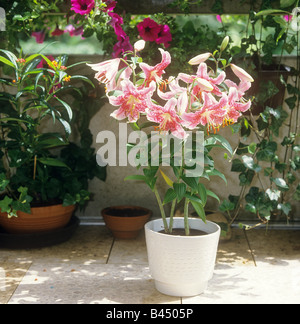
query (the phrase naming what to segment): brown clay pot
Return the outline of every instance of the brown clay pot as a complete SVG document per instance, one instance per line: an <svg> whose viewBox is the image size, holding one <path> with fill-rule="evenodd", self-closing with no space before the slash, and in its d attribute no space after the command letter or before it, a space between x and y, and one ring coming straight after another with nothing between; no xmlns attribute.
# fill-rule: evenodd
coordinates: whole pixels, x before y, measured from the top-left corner
<svg viewBox="0 0 300 324"><path fill-rule="evenodd" d="M18 217L8 218L7 213L0 213L0 226L7 232L13 234L32 234L36 233L49 232L57 229L62 228L68 224L75 210L75 206L69 206L65 207L62 205L50 205L52 206L38 207L33 207L31 210L31 214L24 213L22 212L18 212Z"/></svg>
<svg viewBox="0 0 300 324"><path fill-rule="evenodd" d="M109 207L101 211L104 220L107 227L112 233L115 238L124 239L133 239L137 237L139 233L144 227L152 215L152 211L142 207L134 206L116 206L112 207Z"/></svg>

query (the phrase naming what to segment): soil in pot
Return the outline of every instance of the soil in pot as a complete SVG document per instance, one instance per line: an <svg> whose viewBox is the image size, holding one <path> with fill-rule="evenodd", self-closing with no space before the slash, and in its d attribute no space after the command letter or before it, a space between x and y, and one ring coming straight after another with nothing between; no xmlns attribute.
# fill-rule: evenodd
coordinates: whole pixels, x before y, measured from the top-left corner
<svg viewBox="0 0 300 324"><path fill-rule="evenodd" d="M176 228L172 230L172 233L165 233L165 231L163 230L158 232L160 233L168 235L179 236L186 236L185 229L177 228ZM190 229L190 235L188 236L202 236L207 235L209 234L203 231L194 229Z"/></svg>

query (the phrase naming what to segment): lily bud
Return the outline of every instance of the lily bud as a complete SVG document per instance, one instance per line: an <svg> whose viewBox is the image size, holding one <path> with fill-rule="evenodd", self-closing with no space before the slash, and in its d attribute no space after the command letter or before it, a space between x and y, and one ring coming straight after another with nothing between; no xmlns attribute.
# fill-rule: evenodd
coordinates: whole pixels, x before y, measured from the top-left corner
<svg viewBox="0 0 300 324"><path fill-rule="evenodd" d="M242 81L250 82L254 82L254 80L246 71L239 67L233 64L230 64L232 70L237 77Z"/></svg>
<svg viewBox="0 0 300 324"><path fill-rule="evenodd" d="M199 65L201 63L206 61L212 54L210 53L204 53L206 54L202 54L195 57L191 59L188 63L191 65Z"/></svg>
<svg viewBox="0 0 300 324"><path fill-rule="evenodd" d="M229 41L229 36L227 36L223 39L220 49L221 53L222 52L225 50L228 45Z"/></svg>
<svg viewBox="0 0 300 324"><path fill-rule="evenodd" d="M196 80L198 85L199 85L202 90L207 91L212 91L213 89L213 85L212 87L211 83L206 80L201 78L197 78Z"/></svg>
<svg viewBox="0 0 300 324"><path fill-rule="evenodd" d="M138 52L144 49L145 47L146 42L144 40L141 40L137 41L134 45L134 49L137 53Z"/></svg>

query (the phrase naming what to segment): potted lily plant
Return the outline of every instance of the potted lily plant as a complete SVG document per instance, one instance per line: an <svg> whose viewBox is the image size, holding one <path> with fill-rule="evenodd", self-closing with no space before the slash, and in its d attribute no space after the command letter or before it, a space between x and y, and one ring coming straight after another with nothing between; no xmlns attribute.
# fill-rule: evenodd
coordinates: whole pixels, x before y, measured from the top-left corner
<svg viewBox="0 0 300 324"><path fill-rule="evenodd" d="M152 220L145 225L147 249L150 268L157 289L164 294L175 296L191 296L200 294L206 289L208 281L212 278L221 228L216 224L206 220L205 207L209 195L218 200L217 195L208 189L200 180L218 176L226 182L225 176L215 168L213 159L210 154L213 148L220 147L226 149L231 154L233 153L229 142L217 133L220 127L235 123L251 106L251 101L244 98L246 92L251 86L252 78L247 72L221 57L230 39L226 37L218 50L213 53L205 53L191 59L188 63L198 67L194 74L179 73L177 77L162 78L171 62L171 56L168 51L161 49L162 61L153 67L144 62L140 54L146 44L143 40L135 43L133 52L127 52L122 57L89 66L97 72L95 78L106 85L106 93L110 103L118 108L110 114L114 119L127 121L140 135L140 144L128 143L129 154L136 159L138 168L143 168L143 174L128 176L126 180L144 181L153 192L157 199L162 218ZM157 180L159 176L163 177L169 187L162 198L157 186ZM184 202L184 217L174 217L177 203ZM230 66L238 81L238 84L226 78L225 69ZM189 208L191 204L199 217L190 217ZM171 204L170 217L167 217L165 206ZM175 145L169 145L165 142L171 135ZM162 141L152 142L154 136L162 137ZM174 175L169 175L163 166L167 166ZM163 151L166 146L169 146L167 158Z"/></svg>
<svg viewBox="0 0 300 324"><path fill-rule="evenodd" d="M94 169L86 162L88 170L82 168L80 158L85 159L80 152L90 153L85 158L91 158L95 157L85 143L87 139L81 139L81 147L74 143L70 143L69 138L72 129L73 111L64 94L71 95L73 90L77 95L82 95L80 89L72 84L72 80L81 80L93 86L93 84L87 77L78 75L70 75L69 70L73 65L67 66L67 56L61 56L55 59L38 54L34 54L27 57L18 57L10 51L1 50L0 60L3 64L2 77L0 81L1 90L0 95L1 108L0 116L0 226L8 233L18 235L26 235L52 232L65 227L69 222L77 207L83 208L91 197L87 187L87 179L97 176L104 181L106 172L100 172L100 168L97 164ZM49 131L52 126L56 123L54 131Z"/></svg>

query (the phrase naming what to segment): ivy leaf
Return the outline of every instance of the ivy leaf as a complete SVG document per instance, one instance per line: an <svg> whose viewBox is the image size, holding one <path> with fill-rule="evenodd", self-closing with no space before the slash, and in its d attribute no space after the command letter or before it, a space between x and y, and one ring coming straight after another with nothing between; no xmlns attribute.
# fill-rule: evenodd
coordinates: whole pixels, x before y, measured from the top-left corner
<svg viewBox="0 0 300 324"><path fill-rule="evenodd" d="M283 204L278 204L277 208L280 210L282 210L285 215L288 216L292 209L292 207L290 203L287 203Z"/></svg>
<svg viewBox="0 0 300 324"><path fill-rule="evenodd" d="M272 181L275 183L279 190L284 191L288 191L289 189L289 187L284 179L280 178L271 178L271 182Z"/></svg>
<svg viewBox="0 0 300 324"><path fill-rule="evenodd" d="M266 190L266 194L269 198L270 200L274 201L278 201L281 195L281 194L280 190L273 190L269 188L269 189Z"/></svg>

